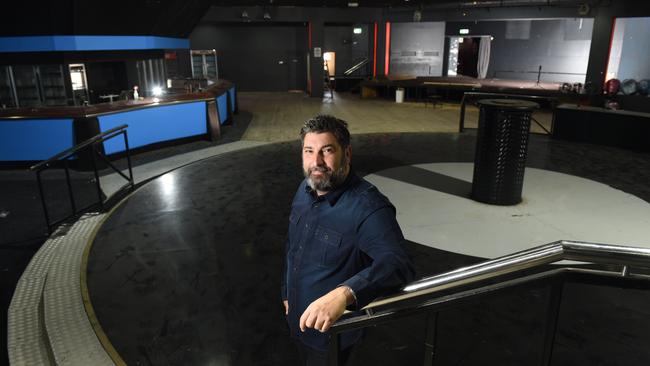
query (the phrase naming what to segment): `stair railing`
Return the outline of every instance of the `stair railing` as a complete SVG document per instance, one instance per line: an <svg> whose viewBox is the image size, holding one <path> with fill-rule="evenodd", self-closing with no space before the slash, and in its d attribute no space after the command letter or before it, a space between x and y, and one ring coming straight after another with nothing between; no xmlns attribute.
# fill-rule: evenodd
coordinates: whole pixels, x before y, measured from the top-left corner
<svg viewBox="0 0 650 366"><path fill-rule="evenodd" d="M97 160L98 157L107 165L111 168L128 182L118 190L122 190L128 186L132 190L134 183L128 142L127 129L128 125L121 125L101 133L75 146L65 150L57 154L46 160L32 166L30 170L35 172L37 177L38 187L46 223L49 235L60 224L94 207L98 206L102 210L105 204L100 181ZM49 213L44 192L43 181L41 176L42 172L52 167L59 162L63 162L67 186L68 196L70 201L71 213L60 219L56 220L52 220ZM98 200L85 207L77 208L73 187L71 182L69 160L78 160L79 151L90 149L90 158L94 174L94 180L96 188ZM101 147L104 142L120 135L124 137L125 151L128 167L128 176L126 175L111 162L109 160Z"/></svg>
<svg viewBox="0 0 650 366"><path fill-rule="evenodd" d="M630 273L630 267L650 269L650 248L571 241L562 241L555 242L421 279L409 284L396 294L375 300L363 308L361 314L348 317L344 316L330 328L329 366L338 366L339 337L342 332L374 326L417 314L452 307L462 301L495 293L502 290L554 277L566 273L605 277L642 279L650 282L650 276ZM550 364L561 296L562 283L556 281L552 290L545 342L543 355L545 364ZM584 262L602 265L615 266L621 270L573 268L569 266L553 267L548 265L564 260ZM429 338L426 343L432 347L434 340ZM430 365L431 360L425 360L425 364Z"/></svg>

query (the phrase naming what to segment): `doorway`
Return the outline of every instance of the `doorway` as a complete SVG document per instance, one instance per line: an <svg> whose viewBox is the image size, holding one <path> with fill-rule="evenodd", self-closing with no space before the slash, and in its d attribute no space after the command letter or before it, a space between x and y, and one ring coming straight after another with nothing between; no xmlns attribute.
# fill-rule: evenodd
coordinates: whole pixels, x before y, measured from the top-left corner
<svg viewBox="0 0 650 366"><path fill-rule="evenodd" d="M466 76L475 78L479 75L477 70L479 51L480 37L459 37L458 42L457 76Z"/></svg>
<svg viewBox="0 0 650 366"><path fill-rule="evenodd" d="M69 70L73 95L73 101L74 105L85 105L89 103L88 85L86 75L85 64L69 64Z"/></svg>

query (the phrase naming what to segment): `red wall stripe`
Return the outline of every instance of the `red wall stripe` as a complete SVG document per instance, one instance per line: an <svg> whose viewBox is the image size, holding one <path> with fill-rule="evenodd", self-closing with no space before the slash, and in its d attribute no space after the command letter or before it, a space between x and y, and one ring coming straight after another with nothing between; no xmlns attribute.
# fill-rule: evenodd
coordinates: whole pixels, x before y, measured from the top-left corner
<svg viewBox="0 0 650 366"><path fill-rule="evenodd" d="M311 57L312 47L312 23L308 21L308 53L310 54L309 61L311 60L312 56ZM308 92L311 96L312 90L312 88L311 75L308 75L308 82L307 86Z"/></svg>
<svg viewBox="0 0 650 366"><path fill-rule="evenodd" d="M384 75L389 75L390 44L390 32L391 26L390 22L386 22L386 28L385 37L386 39L385 56Z"/></svg>
<svg viewBox="0 0 650 366"><path fill-rule="evenodd" d="M311 53L312 43L312 23L310 22L308 22L308 44L309 50Z"/></svg>
<svg viewBox="0 0 650 366"><path fill-rule="evenodd" d="M378 35L378 24L376 21L374 24L374 39L373 60L373 78L376 78L377 70L377 55Z"/></svg>

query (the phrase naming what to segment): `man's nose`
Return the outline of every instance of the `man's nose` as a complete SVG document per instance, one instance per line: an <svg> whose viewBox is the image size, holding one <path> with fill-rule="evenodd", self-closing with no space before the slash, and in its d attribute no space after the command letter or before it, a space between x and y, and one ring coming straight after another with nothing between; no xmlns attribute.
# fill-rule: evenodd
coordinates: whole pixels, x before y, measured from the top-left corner
<svg viewBox="0 0 650 366"><path fill-rule="evenodd" d="M315 161L317 166L321 166L325 164L324 160L324 156L323 156L322 152L318 152L320 153L315 154Z"/></svg>

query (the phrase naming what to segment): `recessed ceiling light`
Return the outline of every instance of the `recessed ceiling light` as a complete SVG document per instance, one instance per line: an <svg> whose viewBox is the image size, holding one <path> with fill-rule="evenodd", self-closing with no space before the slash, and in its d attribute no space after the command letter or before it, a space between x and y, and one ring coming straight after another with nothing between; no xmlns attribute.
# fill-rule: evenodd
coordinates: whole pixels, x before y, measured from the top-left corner
<svg viewBox="0 0 650 366"><path fill-rule="evenodd" d="M348 7L358 7L359 5L359 3L357 2L348 2Z"/></svg>

